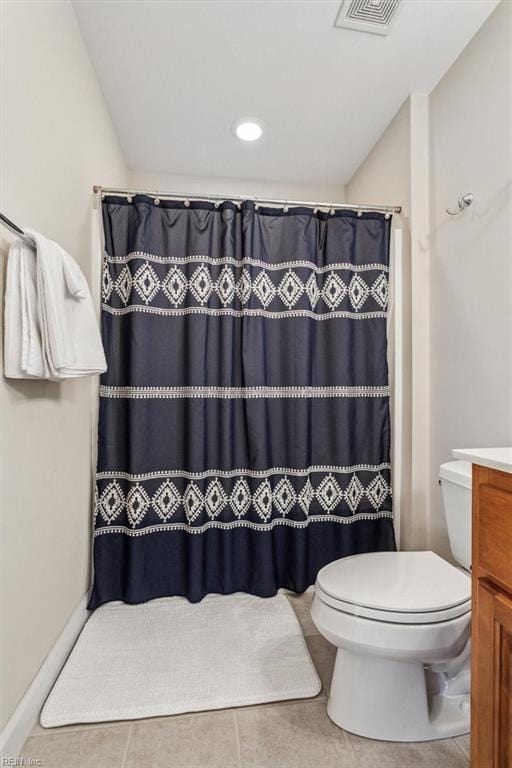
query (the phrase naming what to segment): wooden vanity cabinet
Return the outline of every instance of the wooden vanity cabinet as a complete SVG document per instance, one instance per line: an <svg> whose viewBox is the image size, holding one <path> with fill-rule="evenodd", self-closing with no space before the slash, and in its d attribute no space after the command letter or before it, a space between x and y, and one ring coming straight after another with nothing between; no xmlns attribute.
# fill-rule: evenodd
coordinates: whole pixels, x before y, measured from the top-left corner
<svg viewBox="0 0 512 768"><path fill-rule="evenodd" d="M471 705L471 768L512 768L512 474L473 464L472 571L472 682Z"/></svg>

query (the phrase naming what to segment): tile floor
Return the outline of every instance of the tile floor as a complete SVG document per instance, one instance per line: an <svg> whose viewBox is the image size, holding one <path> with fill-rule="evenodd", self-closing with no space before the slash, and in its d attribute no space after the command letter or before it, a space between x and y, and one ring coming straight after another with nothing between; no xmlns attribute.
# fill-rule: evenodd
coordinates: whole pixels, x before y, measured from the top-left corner
<svg viewBox="0 0 512 768"><path fill-rule="evenodd" d="M323 683L323 689L315 699L287 702L221 711L129 722L57 728L48 731L36 726L25 744L22 754L25 766L37 764L41 768L469 768L469 737L416 744L400 744L377 742L353 736L336 727L327 717L325 709L326 696L334 659L334 649L316 631L309 614L311 591L301 596L289 595L290 601L299 619L311 654Z"/></svg>

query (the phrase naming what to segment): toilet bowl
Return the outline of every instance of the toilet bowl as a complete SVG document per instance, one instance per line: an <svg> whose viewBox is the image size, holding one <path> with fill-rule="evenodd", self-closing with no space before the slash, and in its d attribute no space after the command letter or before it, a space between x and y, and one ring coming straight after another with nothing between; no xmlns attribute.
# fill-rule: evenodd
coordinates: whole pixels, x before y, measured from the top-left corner
<svg viewBox="0 0 512 768"><path fill-rule="evenodd" d="M446 738L468 733L470 704L470 652L471 580L468 572L449 563L430 551L416 552L379 552L350 556L327 565L318 574L311 611L313 621L320 633L338 648L327 707L329 717L339 726L353 733L370 738L394 741L420 741ZM452 551L469 554L469 547L452 543L452 536L470 536L470 467L463 462L452 462L440 469L442 480L448 485L456 485L467 493L443 490L444 503L457 501L447 522L454 529L450 535ZM467 559L461 556L462 564L469 566Z"/></svg>

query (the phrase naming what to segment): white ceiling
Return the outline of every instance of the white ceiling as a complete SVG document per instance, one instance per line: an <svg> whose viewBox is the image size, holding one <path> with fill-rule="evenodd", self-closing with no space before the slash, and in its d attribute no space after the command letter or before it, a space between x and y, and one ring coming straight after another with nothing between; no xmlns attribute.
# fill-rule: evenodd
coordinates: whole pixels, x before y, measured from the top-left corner
<svg viewBox="0 0 512 768"><path fill-rule="evenodd" d="M498 0L404 0L388 38L333 27L339 1L224 0L168 2L74 0L75 10L130 169L150 172L229 177L308 184L342 184L348 181L411 90L429 93L496 5ZM233 121L251 115L264 121L266 128L264 139L254 145L241 142L230 133Z"/></svg>

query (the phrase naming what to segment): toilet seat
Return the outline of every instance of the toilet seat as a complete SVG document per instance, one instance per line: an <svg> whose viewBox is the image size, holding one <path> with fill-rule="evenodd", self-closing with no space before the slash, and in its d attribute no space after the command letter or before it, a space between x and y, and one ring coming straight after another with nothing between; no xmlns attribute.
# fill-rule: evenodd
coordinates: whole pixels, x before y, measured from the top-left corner
<svg viewBox="0 0 512 768"><path fill-rule="evenodd" d="M317 587L317 593L320 600L329 606L334 609L351 615L376 621L398 624L428 624L445 622L471 612L471 599L459 605L452 608L440 611L427 613L423 612L415 612L411 613L386 611L378 610L345 602L334 598L327 594Z"/></svg>
<svg viewBox="0 0 512 768"><path fill-rule="evenodd" d="M326 565L318 574L316 588L319 599L335 610L365 619L404 625L421 624L431 624L449 621L469 613L471 609L471 581L470 576L431 552L380 552L351 556Z"/></svg>

